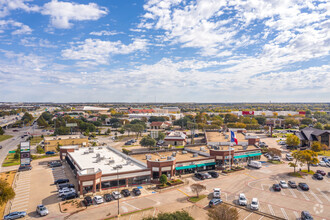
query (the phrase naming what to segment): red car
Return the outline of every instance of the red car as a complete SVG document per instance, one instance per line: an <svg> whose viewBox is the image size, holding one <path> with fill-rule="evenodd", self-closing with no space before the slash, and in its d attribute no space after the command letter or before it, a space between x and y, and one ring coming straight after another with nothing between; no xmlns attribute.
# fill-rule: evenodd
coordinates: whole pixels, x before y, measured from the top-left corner
<svg viewBox="0 0 330 220"><path fill-rule="evenodd" d="M323 170L317 170L316 173L318 173L322 175L323 176L327 175L326 174Z"/></svg>

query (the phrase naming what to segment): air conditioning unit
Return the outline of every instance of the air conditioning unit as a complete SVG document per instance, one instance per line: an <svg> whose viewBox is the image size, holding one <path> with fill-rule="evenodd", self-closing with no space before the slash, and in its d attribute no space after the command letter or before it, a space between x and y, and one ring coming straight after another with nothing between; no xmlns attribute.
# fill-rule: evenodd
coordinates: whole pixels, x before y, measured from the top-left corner
<svg viewBox="0 0 330 220"><path fill-rule="evenodd" d="M182 151L182 154L187 154L187 151Z"/></svg>

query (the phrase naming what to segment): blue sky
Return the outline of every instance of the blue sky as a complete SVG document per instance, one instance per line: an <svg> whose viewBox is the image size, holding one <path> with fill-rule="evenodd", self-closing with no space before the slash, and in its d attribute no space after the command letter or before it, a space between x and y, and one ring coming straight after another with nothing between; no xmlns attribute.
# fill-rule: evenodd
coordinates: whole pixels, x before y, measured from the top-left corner
<svg viewBox="0 0 330 220"><path fill-rule="evenodd" d="M72 1L50 0L41 1L25 0L0 0L0 101L105 102L183 102L284 102L330 102L330 1L290 0L207 0L196 1L174 0L124 1L114 0L92 1Z"/></svg>

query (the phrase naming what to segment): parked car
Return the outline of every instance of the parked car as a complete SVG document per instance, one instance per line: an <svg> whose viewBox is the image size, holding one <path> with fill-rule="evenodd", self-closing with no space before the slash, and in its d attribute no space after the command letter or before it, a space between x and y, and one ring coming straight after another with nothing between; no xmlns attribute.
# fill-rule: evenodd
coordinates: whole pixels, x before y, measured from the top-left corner
<svg viewBox="0 0 330 220"><path fill-rule="evenodd" d="M48 155L52 155L56 153L52 151L48 151L44 154Z"/></svg>
<svg viewBox="0 0 330 220"><path fill-rule="evenodd" d="M213 171L209 171L208 173L214 178L218 178L219 176L219 174L217 172Z"/></svg>
<svg viewBox="0 0 330 220"><path fill-rule="evenodd" d="M321 174L323 176L327 175L326 174L323 170L317 170L316 173Z"/></svg>
<svg viewBox="0 0 330 220"><path fill-rule="evenodd" d="M283 180L281 180L279 184L282 188L288 188L288 187L287 183Z"/></svg>
<svg viewBox="0 0 330 220"><path fill-rule="evenodd" d="M121 197L120 193L118 192L120 191L113 191L112 194L113 198L116 200L120 199Z"/></svg>
<svg viewBox="0 0 330 220"><path fill-rule="evenodd" d="M245 196L245 194L241 193L239 195L238 204L242 206L246 206L247 204L247 200Z"/></svg>
<svg viewBox="0 0 330 220"><path fill-rule="evenodd" d="M205 179L205 176L200 173L195 173L195 177L198 179L203 180Z"/></svg>
<svg viewBox="0 0 330 220"><path fill-rule="evenodd" d="M130 196L130 191L127 189L123 189L121 192L122 196L123 194L125 198L126 197Z"/></svg>
<svg viewBox="0 0 330 220"><path fill-rule="evenodd" d="M299 183L298 186L304 191L308 191L309 190L309 186L305 183Z"/></svg>
<svg viewBox="0 0 330 220"><path fill-rule="evenodd" d="M307 211L302 211L301 214L301 220L313 220L313 218L309 212Z"/></svg>
<svg viewBox="0 0 330 220"><path fill-rule="evenodd" d="M59 189L58 196L61 197L68 194L77 192L74 190L76 189L68 188L64 188L60 190Z"/></svg>
<svg viewBox="0 0 330 220"><path fill-rule="evenodd" d="M291 188L297 188L297 186L295 182L290 180L289 179L288 184Z"/></svg>
<svg viewBox="0 0 330 220"><path fill-rule="evenodd" d="M0 149L2 149L2 146L0 144Z"/></svg>
<svg viewBox="0 0 330 220"><path fill-rule="evenodd" d="M204 174L205 179L209 179L213 177L208 173L202 173L203 176Z"/></svg>
<svg viewBox="0 0 330 220"><path fill-rule="evenodd" d="M279 141L278 144L281 145L285 145L287 143L284 141Z"/></svg>
<svg viewBox="0 0 330 220"><path fill-rule="evenodd" d="M221 194L221 189L219 188L214 188L213 191L213 198L220 198Z"/></svg>
<svg viewBox="0 0 330 220"><path fill-rule="evenodd" d="M55 186L57 184L68 183L69 181L69 179L58 179L54 181Z"/></svg>
<svg viewBox="0 0 330 220"><path fill-rule="evenodd" d="M62 197L62 201L73 199L78 197L78 194L76 193L70 193L68 194L67 194L63 196Z"/></svg>
<svg viewBox="0 0 330 220"><path fill-rule="evenodd" d="M326 167L327 166L326 162L322 161L320 161L319 166Z"/></svg>
<svg viewBox="0 0 330 220"><path fill-rule="evenodd" d="M133 188L132 192L137 196L141 195L141 193L140 189L136 188Z"/></svg>
<svg viewBox="0 0 330 220"><path fill-rule="evenodd" d="M129 141L125 142L125 145L129 145L133 144Z"/></svg>
<svg viewBox="0 0 330 220"><path fill-rule="evenodd" d="M313 177L318 180L323 180L323 176L319 173L315 173L314 175L313 173Z"/></svg>
<svg viewBox="0 0 330 220"><path fill-rule="evenodd" d="M322 161L326 162L330 162L327 157L323 157L322 160Z"/></svg>
<svg viewBox="0 0 330 220"><path fill-rule="evenodd" d="M209 207L213 207L217 205L222 203L223 201L219 198L214 198L212 199L211 199L209 203Z"/></svg>
<svg viewBox="0 0 330 220"><path fill-rule="evenodd" d="M5 220L9 220L21 218L25 217L27 214L25 211L21 212L17 211L18 212L14 212L7 214L9 215L4 216L4 218Z"/></svg>
<svg viewBox="0 0 330 220"><path fill-rule="evenodd" d="M114 200L114 198L110 195L112 194L106 193L108 194L104 194L104 200L107 202Z"/></svg>
<svg viewBox="0 0 330 220"><path fill-rule="evenodd" d="M104 201L102 197L98 195L94 197L94 200L96 204L102 204Z"/></svg>
<svg viewBox="0 0 330 220"><path fill-rule="evenodd" d="M47 208L45 207L47 206L42 205L38 205L36 209L36 212L41 216L45 216L49 214L49 212Z"/></svg>
<svg viewBox="0 0 330 220"><path fill-rule="evenodd" d="M32 169L32 166L30 165L21 165L18 169L19 172L24 171L28 171Z"/></svg>
<svg viewBox="0 0 330 220"><path fill-rule="evenodd" d="M62 165L62 163L58 161L53 161L55 162L50 162L49 165L51 168L57 167L61 167Z"/></svg>
<svg viewBox="0 0 330 220"><path fill-rule="evenodd" d="M268 145L264 142L260 142L259 145L259 147L268 147Z"/></svg>
<svg viewBox="0 0 330 220"><path fill-rule="evenodd" d="M68 188L73 188L74 190L75 186L73 184L63 183L65 184L60 184L58 185L59 189Z"/></svg>
<svg viewBox="0 0 330 220"><path fill-rule="evenodd" d="M315 167L319 166L319 163L314 163L316 164L311 164L311 166Z"/></svg>
<svg viewBox="0 0 330 220"><path fill-rule="evenodd" d="M273 184L273 187L272 187L274 191L281 191L281 188L279 184Z"/></svg>
<svg viewBox="0 0 330 220"><path fill-rule="evenodd" d="M251 205L250 203L250 208L253 210L258 210L259 208L259 203L257 198L252 198Z"/></svg>
<svg viewBox="0 0 330 220"><path fill-rule="evenodd" d="M281 161L281 158L278 156L274 156L272 160L277 161Z"/></svg>
<svg viewBox="0 0 330 220"><path fill-rule="evenodd" d="M286 158L288 161L292 161L294 159L290 154L286 154Z"/></svg>
<svg viewBox="0 0 330 220"><path fill-rule="evenodd" d="M83 201L84 205L87 206L93 205L93 201L91 197L90 196L86 196Z"/></svg>

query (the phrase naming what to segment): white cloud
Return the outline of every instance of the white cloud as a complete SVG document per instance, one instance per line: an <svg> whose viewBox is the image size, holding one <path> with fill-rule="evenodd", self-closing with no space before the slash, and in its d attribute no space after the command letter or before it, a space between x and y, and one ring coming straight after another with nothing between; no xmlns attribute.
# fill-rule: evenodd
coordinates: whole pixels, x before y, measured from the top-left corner
<svg viewBox="0 0 330 220"><path fill-rule="evenodd" d="M46 39L38 39L35 37L27 37L20 40L20 44L27 47L39 47L52 48L56 48L57 46L53 44L48 40Z"/></svg>
<svg viewBox="0 0 330 220"><path fill-rule="evenodd" d="M73 46L69 49L62 50L62 57L69 59L75 60L88 61L94 61L95 64L108 64L111 55L122 54L129 54L138 51L145 50L147 46L147 41L144 39L136 39L130 44L126 45L119 41L104 41L97 39L87 39L83 42L77 42L77 46Z"/></svg>
<svg viewBox="0 0 330 220"><path fill-rule="evenodd" d="M91 32L90 35L101 36L111 36L121 34L123 34L123 32L111 31L101 30L103 31L95 32Z"/></svg>
<svg viewBox="0 0 330 220"><path fill-rule="evenodd" d="M31 34L32 30L30 27L20 22L19 22L12 20L0 20L0 33L4 33L7 30L14 30L10 33L13 35L30 34Z"/></svg>
<svg viewBox="0 0 330 220"><path fill-rule="evenodd" d="M19 9L23 10L27 12L35 12L39 11L39 7L35 5L30 5L27 3L32 1L30 0L1 0L0 3L0 17L4 17L8 15L9 15L11 10L19 10Z"/></svg>
<svg viewBox="0 0 330 220"><path fill-rule="evenodd" d="M51 23L54 27L59 28L67 29L73 26L72 21L78 21L97 20L101 17L107 14L107 9L103 7L99 7L97 4L93 3L86 4L82 4L66 2L61 2L56 0L52 0L51 2L45 4L41 12L44 15L50 15Z"/></svg>

